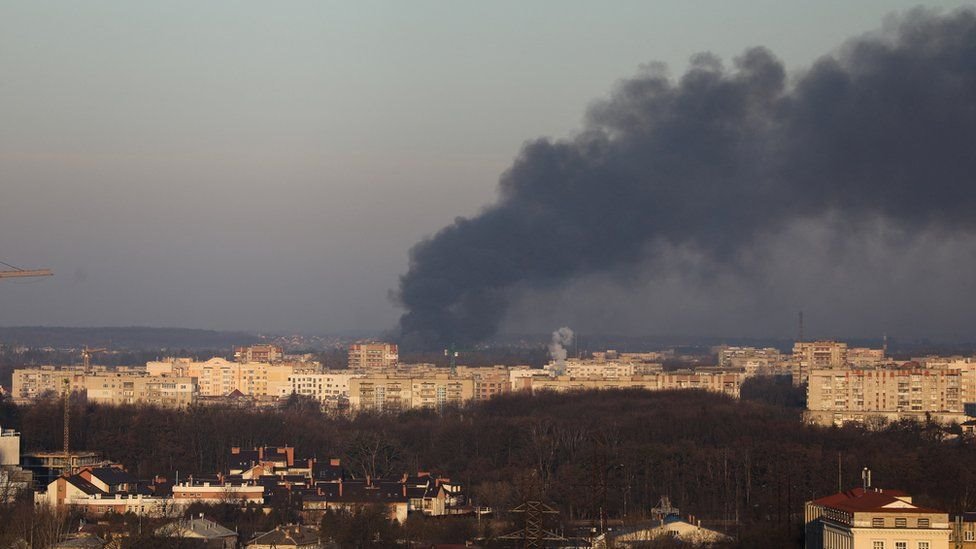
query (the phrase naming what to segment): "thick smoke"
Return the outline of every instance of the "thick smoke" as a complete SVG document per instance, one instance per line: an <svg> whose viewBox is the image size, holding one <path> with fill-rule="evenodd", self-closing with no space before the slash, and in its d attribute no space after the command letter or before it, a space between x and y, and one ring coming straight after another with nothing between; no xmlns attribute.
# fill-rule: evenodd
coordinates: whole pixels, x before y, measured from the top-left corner
<svg viewBox="0 0 976 549"><path fill-rule="evenodd" d="M789 81L783 64L764 48L749 49L728 68L710 54L696 56L685 74L674 81L657 65L618 85L610 97L589 109L584 130L572 139L560 141L542 139L527 143L511 168L501 177L499 201L472 219L461 218L412 249L410 269L401 279L398 297L406 312L399 321L404 344L420 347L472 343L494 335L515 290L551 288L581 276L626 270L646 261L656 248L687 248L716 266L732 266L761 239L775 234L799 219L839 218L853 232L880 220L901 230L970 233L976 226L976 186L976 13L968 9L944 16L918 9L889 22L881 33L852 40Z"/></svg>
<svg viewBox="0 0 976 549"><path fill-rule="evenodd" d="M551 341L548 348L553 364L553 369L556 374L562 374L565 370L565 361L568 355L566 347L572 343L574 335L573 330L567 327L562 327L552 333Z"/></svg>

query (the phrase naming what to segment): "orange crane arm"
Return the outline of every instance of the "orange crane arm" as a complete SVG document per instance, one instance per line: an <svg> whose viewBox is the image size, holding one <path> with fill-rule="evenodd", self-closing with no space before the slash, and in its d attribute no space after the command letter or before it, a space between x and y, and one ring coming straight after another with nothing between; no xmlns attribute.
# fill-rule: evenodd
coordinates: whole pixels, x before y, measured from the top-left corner
<svg viewBox="0 0 976 549"><path fill-rule="evenodd" d="M44 276L52 276L53 272L49 269L21 270L6 270L0 271L0 279L5 278L37 277Z"/></svg>

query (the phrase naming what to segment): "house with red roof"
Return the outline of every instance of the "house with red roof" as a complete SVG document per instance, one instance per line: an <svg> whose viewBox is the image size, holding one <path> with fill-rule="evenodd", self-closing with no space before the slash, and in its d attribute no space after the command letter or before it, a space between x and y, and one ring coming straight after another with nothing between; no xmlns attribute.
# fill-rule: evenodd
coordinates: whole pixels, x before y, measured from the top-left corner
<svg viewBox="0 0 976 549"><path fill-rule="evenodd" d="M806 549L948 549L951 530L947 512L914 504L911 496L901 491L873 487L867 485L810 501L805 503Z"/></svg>

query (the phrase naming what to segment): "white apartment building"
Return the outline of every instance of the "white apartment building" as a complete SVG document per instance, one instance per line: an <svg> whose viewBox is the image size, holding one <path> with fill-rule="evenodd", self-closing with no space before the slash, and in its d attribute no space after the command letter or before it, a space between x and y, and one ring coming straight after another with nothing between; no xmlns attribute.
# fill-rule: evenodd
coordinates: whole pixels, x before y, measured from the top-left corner
<svg viewBox="0 0 976 549"><path fill-rule="evenodd" d="M615 378L629 377L635 375L635 366L633 363L613 361L600 362L584 360L566 360L564 364L562 375L565 375L576 378ZM555 372L556 363L551 363L545 367L551 372Z"/></svg>
<svg viewBox="0 0 976 549"><path fill-rule="evenodd" d="M349 399L349 385L350 379L364 375L360 373L344 373L330 372L328 373L306 373L294 374L288 377L289 385L283 389L282 397L294 394L312 397L321 402L343 398Z"/></svg>

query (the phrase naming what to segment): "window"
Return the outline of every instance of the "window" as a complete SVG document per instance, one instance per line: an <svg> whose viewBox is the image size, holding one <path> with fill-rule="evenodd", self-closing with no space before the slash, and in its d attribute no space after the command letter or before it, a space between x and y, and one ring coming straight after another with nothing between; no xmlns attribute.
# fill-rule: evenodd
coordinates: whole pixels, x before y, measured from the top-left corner
<svg viewBox="0 0 976 549"><path fill-rule="evenodd" d="M919 518L918 521L918 528L929 528L930 526L930 519L926 518Z"/></svg>
<svg viewBox="0 0 976 549"><path fill-rule="evenodd" d="M880 517L874 517L876 518L872 518L872 527L875 528L883 528L884 526L884 518Z"/></svg>
<svg viewBox="0 0 976 549"><path fill-rule="evenodd" d="M883 541L873 541L872 549L885 549L885 542Z"/></svg>
<svg viewBox="0 0 976 549"><path fill-rule="evenodd" d="M976 535L974 535L974 531L970 530L966 530L964 534L964 541L976 541Z"/></svg>
<svg viewBox="0 0 976 549"><path fill-rule="evenodd" d="M930 549L930 542L926 541L919 541L918 544L918 549Z"/></svg>
<svg viewBox="0 0 976 549"><path fill-rule="evenodd" d="M898 528L906 528L907 526L907 519L903 517L897 517L899 518L895 518L895 527Z"/></svg>
<svg viewBox="0 0 976 549"><path fill-rule="evenodd" d="M897 541L894 543L895 549L907 549L907 542L905 541Z"/></svg>

